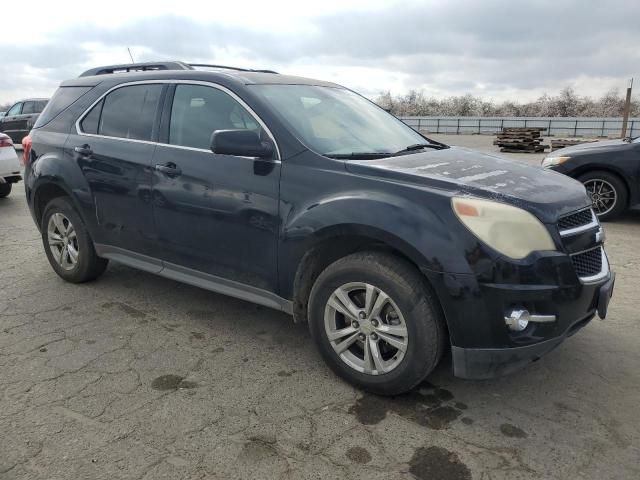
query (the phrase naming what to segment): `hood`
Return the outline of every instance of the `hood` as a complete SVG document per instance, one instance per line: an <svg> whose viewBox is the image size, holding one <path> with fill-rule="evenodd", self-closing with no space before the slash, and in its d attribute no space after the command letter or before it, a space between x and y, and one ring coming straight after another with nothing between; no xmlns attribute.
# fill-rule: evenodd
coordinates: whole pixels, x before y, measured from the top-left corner
<svg viewBox="0 0 640 480"><path fill-rule="evenodd" d="M562 148L553 152L548 157L560 156L574 152L580 152L590 150L590 151L599 150L616 149L630 146L630 143L621 139L615 139L613 140L608 140L584 143L572 146Z"/></svg>
<svg viewBox="0 0 640 480"><path fill-rule="evenodd" d="M421 185L450 192L450 195L472 195L512 204L531 211L545 223L554 223L558 216L591 205L582 184L566 176L549 170L515 161L458 147L452 147L447 149L423 151L415 154L372 160L351 160L346 162L346 168L353 173L374 176Z"/></svg>

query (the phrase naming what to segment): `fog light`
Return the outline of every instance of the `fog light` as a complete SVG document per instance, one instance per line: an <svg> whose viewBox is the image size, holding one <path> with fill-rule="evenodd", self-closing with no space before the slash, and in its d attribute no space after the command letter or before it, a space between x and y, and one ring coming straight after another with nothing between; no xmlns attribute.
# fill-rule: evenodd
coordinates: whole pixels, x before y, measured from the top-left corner
<svg viewBox="0 0 640 480"><path fill-rule="evenodd" d="M510 330L519 332L524 330L528 326L529 322L538 323L550 323L556 321L556 315L545 315L531 314L527 309L514 309L506 316L504 318L506 324Z"/></svg>
<svg viewBox="0 0 640 480"><path fill-rule="evenodd" d="M505 322L509 329L513 331L523 331L527 327L530 320L530 314L527 310L521 309L523 310L514 310L508 315L510 316L505 316Z"/></svg>

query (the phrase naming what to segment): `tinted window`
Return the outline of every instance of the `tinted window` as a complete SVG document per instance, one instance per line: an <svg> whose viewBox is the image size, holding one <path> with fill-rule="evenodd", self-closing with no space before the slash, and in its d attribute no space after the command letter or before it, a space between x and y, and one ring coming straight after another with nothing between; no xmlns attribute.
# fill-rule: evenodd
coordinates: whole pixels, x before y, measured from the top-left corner
<svg viewBox="0 0 640 480"><path fill-rule="evenodd" d="M87 115L82 120L80 125L81 129L84 133L93 134L98 134L98 127L103 104L105 102L101 101L96 105L95 105Z"/></svg>
<svg viewBox="0 0 640 480"><path fill-rule="evenodd" d="M43 108L42 112L33 128L38 128L48 123L74 103L87 92L94 87L59 87L49 102L37 102L46 105L46 108Z"/></svg>
<svg viewBox="0 0 640 480"><path fill-rule="evenodd" d="M260 131L260 125L252 115L239 103L232 97L219 89L198 85L177 85L172 106L169 135L169 144L205 149L210 149L211 134L216 130L231 129L246 129Z"/></svg>
<svg viewBox="0 0 640 480"><path fill-rule="evenodd" d="M158 107L160 96L163 86L159 84L126 86L116 90L106 96L102 110L98 131L100 135L130 139L151 140L154 121Z"/></svg>
<svg viewBox="0 0 640 480"><path fill-rule="evenodd" d="M43 111L47 104L49 102L45 100L46 101L39 101L35 102L36 106L35 105L36 111L36 113L39 113Z"/></svg>
<svg viewBox="0 0 640 480"><path fill-rule="evenodd" d="M22 105L22 103L17 103L7 112L7 116L17 115L20 114L20 110Z"/></svg>
<svg viewBox="0 0 640 480"><path fill-rule="evenodd" d="M24 103L22 111L22 114L31 114L36 113L36 102L30 101L28 101Z"/></svg>

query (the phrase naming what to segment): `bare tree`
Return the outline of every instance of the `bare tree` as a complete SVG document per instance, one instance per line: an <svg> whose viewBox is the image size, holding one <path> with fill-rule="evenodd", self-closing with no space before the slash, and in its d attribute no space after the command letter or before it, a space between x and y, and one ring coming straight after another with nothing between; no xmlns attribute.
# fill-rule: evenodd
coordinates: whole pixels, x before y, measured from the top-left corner
<svg viewBox="0 0 640 480"><path fill-rule="evenodd" d="M522 103L507 101L497 104L469 94L438 99L433 97L425 97L424 92L411 89L407 94L395 96L389 91L382 93L376 101L380 105L399 116L518 116L541 117L621 117L624 99L619 89L612 89L598 99L578 95L572 87L566 87L556 96L551 96L546 93L533 102ZM640 101L636 98L632 101L631 116L640 116Z"/></svg>

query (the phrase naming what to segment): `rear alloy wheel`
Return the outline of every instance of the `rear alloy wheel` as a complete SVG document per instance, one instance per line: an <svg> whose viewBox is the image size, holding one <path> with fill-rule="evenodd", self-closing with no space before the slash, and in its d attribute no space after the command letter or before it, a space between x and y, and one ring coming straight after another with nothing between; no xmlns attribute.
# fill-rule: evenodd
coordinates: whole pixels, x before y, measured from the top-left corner
<svg viewBox="0 0 640 480"><path fill-rule="evenodd" d="M61 268L68 271L73 269L77 264L79 256L79 247L77 235L75 229L69 219L61 213L54 213L49 219L47 230L47 235L49 247L52 253L53 257Z"/></svg>
<svg viewBox="0 0 640 480"><path fill-rule="evenodd" d="M401 258L387 252L361 252L346 256L330 265L319 275L311 291L309 302L309 327L315 342L324 359L334 372L362 389L381 395L396 395L408 391L424 379L438 363L444 347L445 330L439 307L424 277L412 264Z"/></svg>
<svg viewBox="0 0 640 480"><path fill-rule="evenodd" d="M59 197L53 199L46 207L43 215L41 227L42 239L49 262L57 274L65 280L74 283L80 283L94 279L104 272L108 263L106 259L99 258L96 253L91 239L80 216L69 199L65 197Z"/></svg>
<svg viewBox="0 0 640 480"><path fill-rule="evenodd" d="M3 198L8 196L11 192L12 188L12 184L10 183L2 183L4 184L0 184L0 198Z"/></svg>
<svg viewBox="0 0 640 480"><path fill-rule="evenodd" d="M618 177L607 172L601 171L596 172L589 172L579 177L592 201L592 206L596 214L600 220L609 220L619 215L625 209L627 202L627 194L626 187Z"/></svg>

